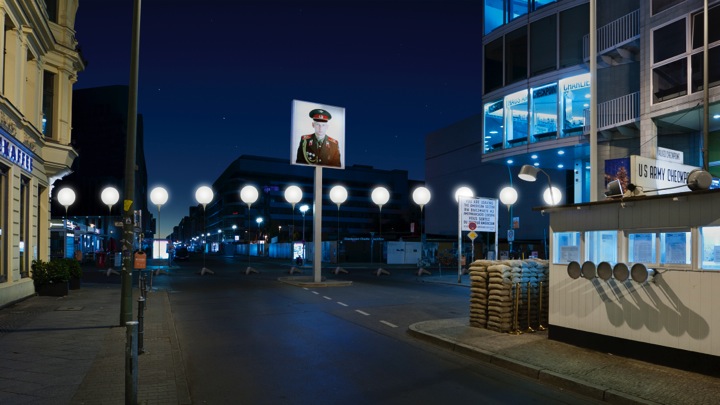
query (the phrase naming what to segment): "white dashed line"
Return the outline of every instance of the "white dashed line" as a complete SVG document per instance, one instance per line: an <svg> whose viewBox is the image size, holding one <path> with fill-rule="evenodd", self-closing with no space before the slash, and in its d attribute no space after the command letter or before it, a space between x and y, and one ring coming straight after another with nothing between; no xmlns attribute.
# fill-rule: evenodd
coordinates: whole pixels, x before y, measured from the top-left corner
<svg viewBox="0 0 720 405"><path fill-rule="evenodd" d="M332 298L327 296L323 296L323 298L325 298L327 300L332 300Z"/></svg>
<svg viewBox="0 0 720 405"><path fill-rule="evenodd" d="M340 305L346 307L348 307L348 305L342 302L336 302Z"/></svg>
<svg viewBox="0 0 720 405"><path fill-rule="evenodd" d="M360 310L357 310L355 311L363 315L367 316L371 315L370 314Z"/></svg>
<svg viewBox="0 0 720 405"><path fill-rule="evenodd" d="M320 294L316 291L312 291L313 294L319 295Z"/></svg>
<svg viewBox="0 0 720 405"><path fill-rule="evenodd" d="M398 326L386 321L382 320L380 321L381 323L394 328L397 328Z"/></svg>

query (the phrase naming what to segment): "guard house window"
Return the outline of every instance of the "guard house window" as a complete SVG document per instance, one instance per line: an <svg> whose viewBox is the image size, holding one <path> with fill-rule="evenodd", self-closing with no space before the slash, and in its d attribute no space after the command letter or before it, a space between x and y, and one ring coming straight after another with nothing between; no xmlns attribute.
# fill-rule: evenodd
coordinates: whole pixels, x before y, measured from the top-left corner
<svg viewBox="0 0 720 405"><path fill-rule="evenodd" d="M700 244L702 250L701 253L701 269L720 270L720 227L700 227L700 235L701 239Z"/></svg>
<svg viewBox="0 0 720 405"><path fill-rule="evenodd" d="M573 261L580 262L580 232L557 232L553 234L553 252L552 256L554 264L567 264Z"/></svg>
<svg viewBox="0 0 720 405"><path fill-rule="evenodd" d="M557 41L556 14L550 16L537 21L530 24L530 74L533 76L555 70L557 66Z"/></svg>
<svg viewBox="0 0 720 405"><path fill-rule="evenodd" d="M509 33L505 36L505 77L506 85L527 78L528 61L527 48L528 40L526 26Z"/></svg>
<svg viewBox="0 0 720 405"><path fill-rule="evenodd" d="M652 0L651 5L651 10L653 15L654 15L670 8L685 1L686 0Z"/></svg>
<svg viewBox="0 0 720 405"><path fill-rule="evenodd" d="M589 108L590 88L590 73L564 79L560 81L560 95L562 126L562 136L581 135L584 131L586 112Z"/></svg>
<svg viewBox="0 0 720 405"><path fill-rule="evenodd" d="M667 233L660 233L660 256L660 263L664 265L668 264L685 265L689 265L691 262L691 232L669 232Z"/></svg>
<svg viewBox="0 0 720 405"><path fill-rule="evenodd" d="M528 132L528 90L522 90L505 97L505 132L507 140L507 146L510 147L522 145L527 142Z"/></svg>
<svg viewBox="0 0 720 405"><path fill-rule="evenodd" d="M484 152L490 152L501 149L503 145L503 121L504 101L500 100L495 102L489 103L484 106Z"/></svg>
<svg viewBox="0 0 720 405"><path fill-rule="evenodd" d="M597 263L604 262L617 263L617 254L618 248L617 239L618 231L592 231L586 233L586 254L587 260Z"/></svg>
<svg viewBox="0 0 720 405"><path fill-rule="evenodd" d="M635 263L657 263L656 248L656 233L633 233L628 235L628 261Z"/></svg>
<svg viewBox="0 0 720 405"><path fill-rule="evenodd" d="M557 137L557 112L558 108L557 89L557 84L553 83L542 87L531 89L532 99L532 124L531 129L533 136L533 141L535 142L549 139L553 139Z"/></svg>
<svg viewBox="0 0 720 405"><path fill-rule="evenodd" d="M484 67L484 90L486 93L500 88L503 86L503 38L502 37L491 42L485 46Z"/></svg>

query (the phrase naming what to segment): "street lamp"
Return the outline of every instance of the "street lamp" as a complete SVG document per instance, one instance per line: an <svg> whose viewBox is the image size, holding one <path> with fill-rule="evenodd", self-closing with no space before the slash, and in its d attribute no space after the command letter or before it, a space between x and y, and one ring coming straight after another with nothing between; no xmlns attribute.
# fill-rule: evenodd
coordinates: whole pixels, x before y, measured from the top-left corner
<svg viewBox="0 0 720 405"><path fill-rule="evenodd" d="M112 220L112 209L113 205L119 201L119 194L118 190L113 187L106 187L101 193L101 200L109 207L108 226L107 224L108 237L110 233L110 223ZM106 275L108 276L111 274L121 274L116 271L108 263L108 270ZM108 262L110 258L109 252L106 259ZM110 242L108 242L108 251L110 251Z"/></svg>
<svg viewBox="0 0 720 405"><path fill-rule="evenodd" d="M206 205L212 201L214 194L211 188L207 186L201 186L196 190L195 195L196 201L203 206L203 229L205 233L206 227ZM206 268L205 264L206 256L206 251L204 243L202 246L203 252L203 267L200 272L201 276L207 273L214 274L214 272Z"/></svg>
<svg viewBox="0 0 720 405"><path fill-rule="evenodd" d="M424 218L423 209L426 204L430 202L431 196L429 189L421 186L414 190L412 196L414 202L420 207L421 211L421 216L420 220L421 224L421 258L424 263L425 256L425 245L424 222ZM421 266L418 271L418 275L427 274L431 273Z"/></svg>
<svg viewBox="0 0 720 405"><path fill-rule="evenodd" d="M67 248L67 214L69 206L73 204L75 200L75 194L73 190L67 187L59 190L57 197L58 202L65 207L65 216L63 220L63 229L62 234L64 243L63 244L63 257L66 258Z"/></svg>
<svg viewBox="0 0 720 405"><path fill-rule="evenodd" d="M303 224L302 241L303 245L302 249L302 253L303 263L305 262L306 258L306 254L305 233L305 215L308 210L309 210L309 206L306 204L304 204L299 208L302 214L303 218Z"/></svg>
<svg viewBox="0 0 720 405"><path fill-rule="evenodd" d="M466 198L474 198L474 191L468 187L463 186L458 188L455 192L455 199L458 204L458 254L457 258L458 264L458 283L461 283L462 267L462 261L461 259L463 255L462 248L462 208L461 199ZM474 244L473 247L474 250Z"/></svg>
<svg viewBox="0 0 720 405"><path fill-rule="evenodd" d="M296 204L301 201L302 197L302 191L299 186L291 185L285 190L284 195L287 202L291 204L292 208L292 226L291 249L291 259L294 259L294 243L295 219L295 213L294 209ZM292 273L292 266L291 271Z"/></svg>
<svg viewBox="0 0 720 405"><path fill-rule="evenodd" d="M509 226L507 236L509 247L509 251L512 255L512 244L514 239L514 235L512 223L512 205L517 201L518 197L518 193L511 185L500 190L499 197L500 201L508 207L509 222Z"/></svg>
<svg viewBox="0 0 720 405"><path fill-rule="evenodd" d="M388 202L390 197L389 192L386 188L382 187L376 187L371 194L371 198L374 203L379 206L379 236L382 237L382 219L381 214L382 206ZM373 260L374 248L374 239L372 231L371 234L371 264ZM380 267L377 272L378 276L382 274L388 274L390 273Z"/></svg>
<svg viewBox="0 0 720 405"><path fill-rule="evenodd" d="M242 201L247 204L248 208L247 217L247 256L248 266L246 270L246 274L253 272L257 273L257 270L253 269L250 265L250 242L249 240L250 236L249 232L250 228L250 213L251 205L257 201L259 196L259 192L253 185L248 185L243 187L240 191L240 196Z"/></svg>
<svg viewBox="0 0 720 405"><path fill-rule="evenodd" d="M150 198L152 203L157 206L158 212L157 230L157 234L161 234L160 225L160 216L161 206L165 204L168 200L168 192L162 187L155 187L150 194Z"/></svg>
<svg viewBox="0 0 720 405"><path fill-rule="evenodd" d="M331 201L337 204L338 209L337 214L337 231L336 254L337 262L338 266L335 270L335 274L341 272L348 273L339 266L340 260L340 223L339 218L340 208L341 204L347 200L348 194L347 189L341 185L337 185L332 188L329 193Z"/></svg>
<svg viewBox="0 0 720 405"><path fill-rule="evenodd" d="M548 189L544 192L543 197L544 201L549 205L555 205L559 203L562 197L560 190L552 186L550 177L548 173L541 169L530 165L523 165L518 175L519 178L524 181L533 182L537 180L537 174L541 172L547 177L548 183Z"/></svg>

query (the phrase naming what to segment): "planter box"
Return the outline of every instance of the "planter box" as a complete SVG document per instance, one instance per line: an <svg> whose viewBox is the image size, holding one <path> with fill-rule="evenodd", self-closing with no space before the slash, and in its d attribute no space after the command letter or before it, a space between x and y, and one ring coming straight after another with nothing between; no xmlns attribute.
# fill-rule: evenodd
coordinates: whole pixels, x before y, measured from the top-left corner
<svg viewBox="0 0 720 405"><path fill-rule="evenodd" d="M35 288L38 295L43 296L54 296L59 297L68 295L68 283L67 282L63 283L53 283L36 285Z"/></svg>

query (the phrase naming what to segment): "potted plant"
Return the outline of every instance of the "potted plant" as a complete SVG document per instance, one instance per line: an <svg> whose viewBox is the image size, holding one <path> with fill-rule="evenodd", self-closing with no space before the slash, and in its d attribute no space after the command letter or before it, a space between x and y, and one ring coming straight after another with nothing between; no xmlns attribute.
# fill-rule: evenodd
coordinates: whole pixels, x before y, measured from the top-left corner
<svg viewBox="0 0 720 405"><path fill-rule="evenodd" d="M59 259L63 261L67 271L69 275L69 290L75 290L80 289L81 280L82 276L82 268L79 261L65 258L66 259Z"/></svg>
<svg viewBox="0 0 720 405"><path fill-rule="evenodd" d="M57 296L64 296L68 294L68 281L70 277L68 267L62 264L57 260L46 262L42 260L34 260L31 265L32 271L32 277L34 281L35 288L38 295Z"/></svg>

